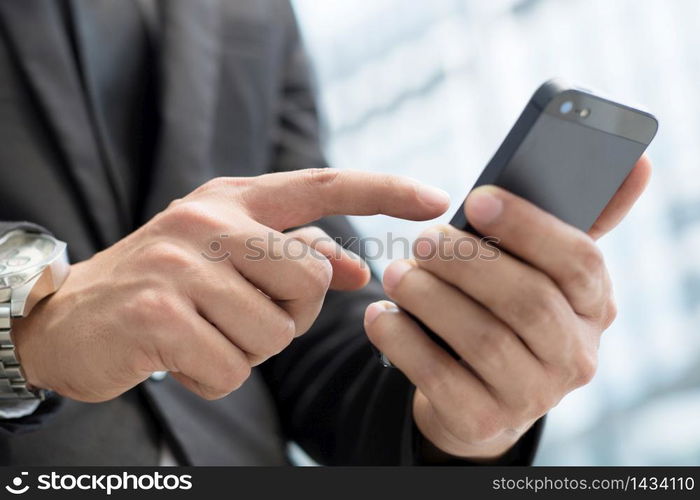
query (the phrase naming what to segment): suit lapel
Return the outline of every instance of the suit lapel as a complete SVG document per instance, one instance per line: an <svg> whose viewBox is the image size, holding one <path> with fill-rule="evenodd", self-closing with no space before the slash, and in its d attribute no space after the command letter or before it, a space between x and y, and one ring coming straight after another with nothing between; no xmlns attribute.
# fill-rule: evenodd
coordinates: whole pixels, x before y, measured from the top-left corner
<svg viewBox="0 0 700 500"><path fill-rule="evenodd" d="M19 64L35 95L48 123L56 138L58 147L63 157L67 174L74 185L83 205L83 212L99 247L111 244L122 236L123 231L113 193L105 173L88 112L84 94L61 18L58 2L46 0L23 0L19 2L0 2L0 19Z"/></svg>
<svg viewBox="0 0 700 500"><path fill-rule="evenodd" d="M164 208L172 200L183 196L214 174L210 151L215 124L214 115L217 101L221 44L219 19L220 11L219 0L167 0L159 3L162 24L160 42L161 66L161 132L149 197L144 216L148 218Z"/></svg>

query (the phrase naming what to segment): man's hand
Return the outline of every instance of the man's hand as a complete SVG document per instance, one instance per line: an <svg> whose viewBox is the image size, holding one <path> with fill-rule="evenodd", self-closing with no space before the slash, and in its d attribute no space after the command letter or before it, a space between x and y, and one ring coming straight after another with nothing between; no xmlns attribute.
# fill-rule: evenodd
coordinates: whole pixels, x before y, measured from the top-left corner
<svg viewBox="0 0 700 500"><path fill-rule="evenodd" d="M279 232L332 214L383 214L417 220L434 218L446 210L450 201L445 193L402 177L324 169L265 175L255 178L220 178L210 181L182 199L175 202L134 233L86 261L73 266L71 275L58 292L39 304L28 317L13 324L13 336L28 382L35 387L47 388L74 399L97 402L113 398L146 379L153 371L168 371L187 388L207 399L220 398L239 387L247 378L252 367L279 352L308 329L317 316L328 288L351 289L362 287L369 280L369 271L358 259L340 250L319 228L305 228L284 234Z"/></svg>
<svg viewBox="0 0 700 500"><path fill-rule="evenodd" d="M459 244L474 245L474 238L450 226L438 226L423 234L414 247L415 260L393 262L384 274L384 287L389 297L424 323L450 345L462 359L457 360L434 343L409 316L385 300L368 306L364 324L370 339L417 387L413 405L415 422L423 434L439 449L454 456L487 459L502 455L543 415L570 391L589 382L595 373L600 335L614 319L616 312L609 278L601 254L594 241L620 222L644 188L650 175L650 162L643 157L587 235L515 196L493 186L480 187L469 196L465 207L467 218L480 233L498 238L502 254L494 261L492 249L480 247L483 258L462 259L453 257L470 253Z"/></svg>

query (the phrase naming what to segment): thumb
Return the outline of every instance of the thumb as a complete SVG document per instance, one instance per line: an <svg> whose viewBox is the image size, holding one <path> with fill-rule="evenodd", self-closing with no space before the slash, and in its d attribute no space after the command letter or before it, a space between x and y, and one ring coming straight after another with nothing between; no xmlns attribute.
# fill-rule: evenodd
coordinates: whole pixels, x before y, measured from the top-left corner
<svg viewBox="0 0 700 500"><path fill-rule="evenodd" d="M364 287L370 279L369 265L357 255L344 248L320 228L313 226L307 226L284 234L303 243L312 248L331 263L333 270L333 276L331 281L330 288L336 290L355 290Z"/></svg>

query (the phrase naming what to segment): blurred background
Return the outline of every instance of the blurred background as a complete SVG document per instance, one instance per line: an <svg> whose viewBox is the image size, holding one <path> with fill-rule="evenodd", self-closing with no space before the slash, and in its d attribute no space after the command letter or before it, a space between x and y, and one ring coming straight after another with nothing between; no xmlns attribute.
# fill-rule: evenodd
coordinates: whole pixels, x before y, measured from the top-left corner
<svg viewBox="0 0 700 500"><path fill-rule="evenodd" d="M601 241L613 279L621 314L602 339L600 371L592 384L571 394L551 413L537 464L700 464L700 192L700 106L698 88L700 66L700 3L695 0L442 0L421 1L375 0L294 0L318 77L321 100L329 131L328 154L334 167L405 174L441 187L451 193L455 204L443 221L449 219L535 89L546 79L556 75L610 94L629 104L642 104L660 119L660 131L649 152L656 165L651 186L623 225ZM395 235L414 239L426 224L376 217L354 221L364 236ZM387 261L378 261L375 268L381 272Z"/></svg>

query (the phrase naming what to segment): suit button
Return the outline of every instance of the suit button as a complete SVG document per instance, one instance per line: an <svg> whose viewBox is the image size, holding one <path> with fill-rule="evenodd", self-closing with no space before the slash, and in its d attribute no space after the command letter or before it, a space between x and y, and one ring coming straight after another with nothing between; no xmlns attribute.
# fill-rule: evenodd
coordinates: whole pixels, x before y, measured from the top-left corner
<svg viewBox="0 0 700 500"><path fill-rule="evenodd" d="M150 375L149 379L156 382L164 380L167 377L168 373L167 371L155 371Z"/></svg>

